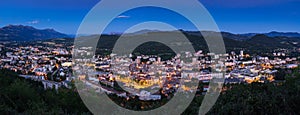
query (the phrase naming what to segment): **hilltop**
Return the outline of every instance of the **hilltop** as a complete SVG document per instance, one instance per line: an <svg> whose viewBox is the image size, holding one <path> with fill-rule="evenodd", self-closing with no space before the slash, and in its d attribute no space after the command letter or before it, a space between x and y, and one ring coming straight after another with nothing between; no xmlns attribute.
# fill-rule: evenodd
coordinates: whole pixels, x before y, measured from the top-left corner
<svg viewBox="0 0 300 115"><path fill-rule="evenodd" d="M53 29L37 29L31 26L17 25L10 25L0 28L0 41L25 41L42 40L54 38L64 38L69 37L68 35L58 32Z"/></svg>

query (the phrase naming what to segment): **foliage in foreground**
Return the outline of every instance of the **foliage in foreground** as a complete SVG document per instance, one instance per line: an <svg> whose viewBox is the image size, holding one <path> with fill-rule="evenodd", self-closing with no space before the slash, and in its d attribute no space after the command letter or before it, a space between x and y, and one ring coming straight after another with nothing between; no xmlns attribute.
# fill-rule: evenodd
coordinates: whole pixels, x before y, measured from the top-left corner
<svg viewBox="0 0 300 115"><path fill-rule="evenodd" d="M9 71L4 70L0 70L0 114L58 114L88 114L89 112L82 102L78 94L75 89L67 89L63 88L59 89L58 93L54 90L44 90L41 83L36 82L20 78L15 74Z"/></svg>
<svg viewBox="0 0 300 115"><path fill-rule="evenodd" d="M299 69L295 69L292 74L290 74L285 83L280 84L268 83L267 84L255 83L248 85L245 84L229 85L230 89L222 93L216 103L208 114L300 114L300 94L300 78ZM0 70L0 114L16 114L20 113L27 114L91 114L84 105L75 89L67 89L63 88L59 89L58 93L54 90L44 90L41 84L39 83L19 78L13 73L4 70ZM204 96L197 96L183 114L198 114L198 110Z"/></svg>
<svg viewBox="0 0 300 115"><path fill-rule="evenodd" d="M294 70L292 74L286 77L286 82L281 84L269 83L265 84L259 83L255 83L248 85L233 85L231 89L225 92L219 98L217 102L214 106L210 111L209 114L300 114L300 76L300 72L298 68Z"/></svg>

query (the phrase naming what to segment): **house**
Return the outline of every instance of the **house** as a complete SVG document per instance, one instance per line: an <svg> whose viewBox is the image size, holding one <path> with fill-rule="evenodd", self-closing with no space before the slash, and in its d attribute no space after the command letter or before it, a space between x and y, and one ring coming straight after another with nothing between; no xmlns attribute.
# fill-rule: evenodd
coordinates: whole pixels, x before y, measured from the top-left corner
<svg viewBox="0 0 300 115"><path fill-rule="evenodd" d="M297 68L299 66L296 64L287 64L286 67L290 69Z"/></svg>
<svg viewBox="0 0 300 115"><path fill-rule="evenodd" d="M138 94L140 100L160 100L161 99L161 95L157 94L151 94L150 92L143 90L139 93L141 94Z"/></svg>

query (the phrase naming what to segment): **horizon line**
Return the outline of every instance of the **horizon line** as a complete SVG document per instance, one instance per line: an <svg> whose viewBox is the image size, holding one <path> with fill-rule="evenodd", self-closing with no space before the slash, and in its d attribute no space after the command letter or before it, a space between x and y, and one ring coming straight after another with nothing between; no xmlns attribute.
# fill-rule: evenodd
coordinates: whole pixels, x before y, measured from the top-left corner
<svg viewBox="0 0 300 115"><path fill-rule="evenodd" d="M7 24L7 25L0 27L0 29L5 27L12 26L23 26L32 27L36 29L41 30L52 29L58 32L68 35L101 35L98 33L85 33L81 34L73 33L68 33L57 31L57 29L49 27L43 28L39 28L32 25L16 24ZM262 34L274 32L287 33L296 33L300 34L300 31L285 31L277 30L273 29L275 30L271 30L263 32L234 32L226 30L220 30L220 32L223 32L235 34ZM167 30L151 29L143 29L141 30L140 30L133 32L126 33L126 34L133 33L145 30L154 31L162 31L160 32L167 31L177 31L175 30ZM124 32L112 31L110 32L104 32L101 34L106 35L111 35L124 34ZM199 30L177 29L177 30L181 31L190 32L200 32ZM218 31L206 30L200 30L203 31L209 31L216 32Z"/></svg>

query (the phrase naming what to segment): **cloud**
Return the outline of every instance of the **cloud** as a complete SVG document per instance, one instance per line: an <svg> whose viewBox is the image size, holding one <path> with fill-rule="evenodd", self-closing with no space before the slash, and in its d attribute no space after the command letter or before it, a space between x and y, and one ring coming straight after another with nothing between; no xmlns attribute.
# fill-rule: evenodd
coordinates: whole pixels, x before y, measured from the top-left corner
<svg viewBox="0 0 300 115"><path fill-rule="evenodd" d="M27 22L29 24L38 24L40 22L38 20L35 20Z"/></svg>
<svg viewBox="0 0 300 115"><path fill-rule="evenodd" d="M119 16L116 17L118 18L130 18L130 16L123 15L119 15Z"/></svg>

